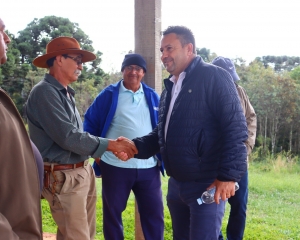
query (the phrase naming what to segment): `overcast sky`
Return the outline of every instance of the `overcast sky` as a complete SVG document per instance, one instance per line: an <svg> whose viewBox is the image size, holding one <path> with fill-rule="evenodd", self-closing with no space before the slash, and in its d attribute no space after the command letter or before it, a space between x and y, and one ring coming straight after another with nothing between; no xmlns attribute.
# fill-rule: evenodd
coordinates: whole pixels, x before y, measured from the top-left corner
<svg viewBox="0 0 300 240"><path fill-rule="evenodd" d="M232 58L241 57L249 61L253 60L256 56L275 55L300 56L300 0L208 0L204 1L196 0L162 0L162 30L171 25L183 25L189 27L194 33L196 40L196 47L200 48L205 47L219 55ZM70 21L78 23L80 28L89 36L95 49L103 53L101 67L107 72L119 69L124 56L129 50L134 50L134 0L74 0L70 1L64 0L9 0L1 3L0 16L6 24L6 29L15 34L26 27L34 18L41 18L45 16L53 15L70 19Z"/></svg>

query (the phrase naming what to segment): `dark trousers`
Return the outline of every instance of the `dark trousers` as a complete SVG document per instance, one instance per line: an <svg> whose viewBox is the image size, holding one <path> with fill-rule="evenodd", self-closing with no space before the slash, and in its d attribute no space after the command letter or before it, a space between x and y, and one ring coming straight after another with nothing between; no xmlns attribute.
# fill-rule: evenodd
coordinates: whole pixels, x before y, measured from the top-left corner
<svg viewBox="0 0 300 240"><path fill-rule="evenodd" d="M172 221L173 235L173 240L217 240L219 235L220 230L225 208L225 202L221 200L219 205L215 203L198 205L197 200L212 182L202 183L204 182L180 182L171 177L169 180L168 188L167 201Z"/></svg>
<svg viewBox="0 0 300 240"><path fill-rule="evenodd" d="M121 168L113 166L101 161L100 165L102 173L102 190L103 212L103 229L105 240L119 240L124 239L122 219L122 213L126 208L127 203L131 190L132 190L135 196L138 206L143 233L146 240L162 240L164 237L164 220L162 194L161 185L160 172L158 167L155 167L147 169L139 169Z"/></svg>
<svg viewBox="0 0 300 240"><path fill-rule="evenodd" d="M246 223L246 214L248 198L248 172L246 172L239 182L239 190L236 191L234 196L228 199L228 203L230 204L231 208L226 231L228 240L241 240L243 239L244 231ZM223 240L223 237L221 231L220 233L219 240Z"/></svg>

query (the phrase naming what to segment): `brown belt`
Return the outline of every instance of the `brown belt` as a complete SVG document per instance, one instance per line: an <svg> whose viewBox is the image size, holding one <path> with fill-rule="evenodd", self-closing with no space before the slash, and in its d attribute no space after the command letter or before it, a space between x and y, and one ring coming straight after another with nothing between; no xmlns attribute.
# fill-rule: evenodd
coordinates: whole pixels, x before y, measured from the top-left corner
<svg viewBox="0 0 300 240"><path fill-rule="evenodd" d="M58 164L53 166L53 171L57 171L64 170L73 169L81 167L85 166L84 165L85 161L75 164ZM51 165L44 165L44 171L51 171Z"/></svg>

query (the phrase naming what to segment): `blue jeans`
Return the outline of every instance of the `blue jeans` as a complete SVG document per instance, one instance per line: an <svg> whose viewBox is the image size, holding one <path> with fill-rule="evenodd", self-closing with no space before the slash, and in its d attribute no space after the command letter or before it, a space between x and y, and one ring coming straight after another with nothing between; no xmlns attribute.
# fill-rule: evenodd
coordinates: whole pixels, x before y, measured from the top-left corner
<svg viewBox="0 0 300 240"><path fill-rule="evenodd" d="M231 208L226 231L228 240L241 240L243 239L244 231L246 223L246 214L248 198L248 170L241 179L239 183L239 190L235 192L234 196L228 199L228 202L231 206ZM222 232L220 232L219 240L223 240Z"/></svg>
<svg viewBox="0 0 300 240"><path fill-rule="evenodd" d="M167 202L172 220L173 236L173 240L217 240L219 235L220 230L225 208L225 201L220 200L220 204L213 203L211 204L205 204L199 205L197 202L197 198L199 198L206 189L213 181L204 183L202 182L180 182L171 177L168 184Z"/></svg>

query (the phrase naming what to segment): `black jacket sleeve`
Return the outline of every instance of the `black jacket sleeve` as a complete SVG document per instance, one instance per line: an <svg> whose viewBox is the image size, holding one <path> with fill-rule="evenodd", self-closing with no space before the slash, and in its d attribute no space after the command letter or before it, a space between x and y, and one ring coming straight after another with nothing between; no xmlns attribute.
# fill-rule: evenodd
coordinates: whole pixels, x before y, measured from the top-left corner
<svg viewBox="0 0 300 240"><path fill-rule="evenodd" d="M138 150L138 154L137 154L133 157L137 158L142 159L147 159L156 154L159 153L160 149L158 141L158 137L157 128L156 126L155 129L150 133L149 134L142 137L139 137L132 140L135 144Z"/></svg>

